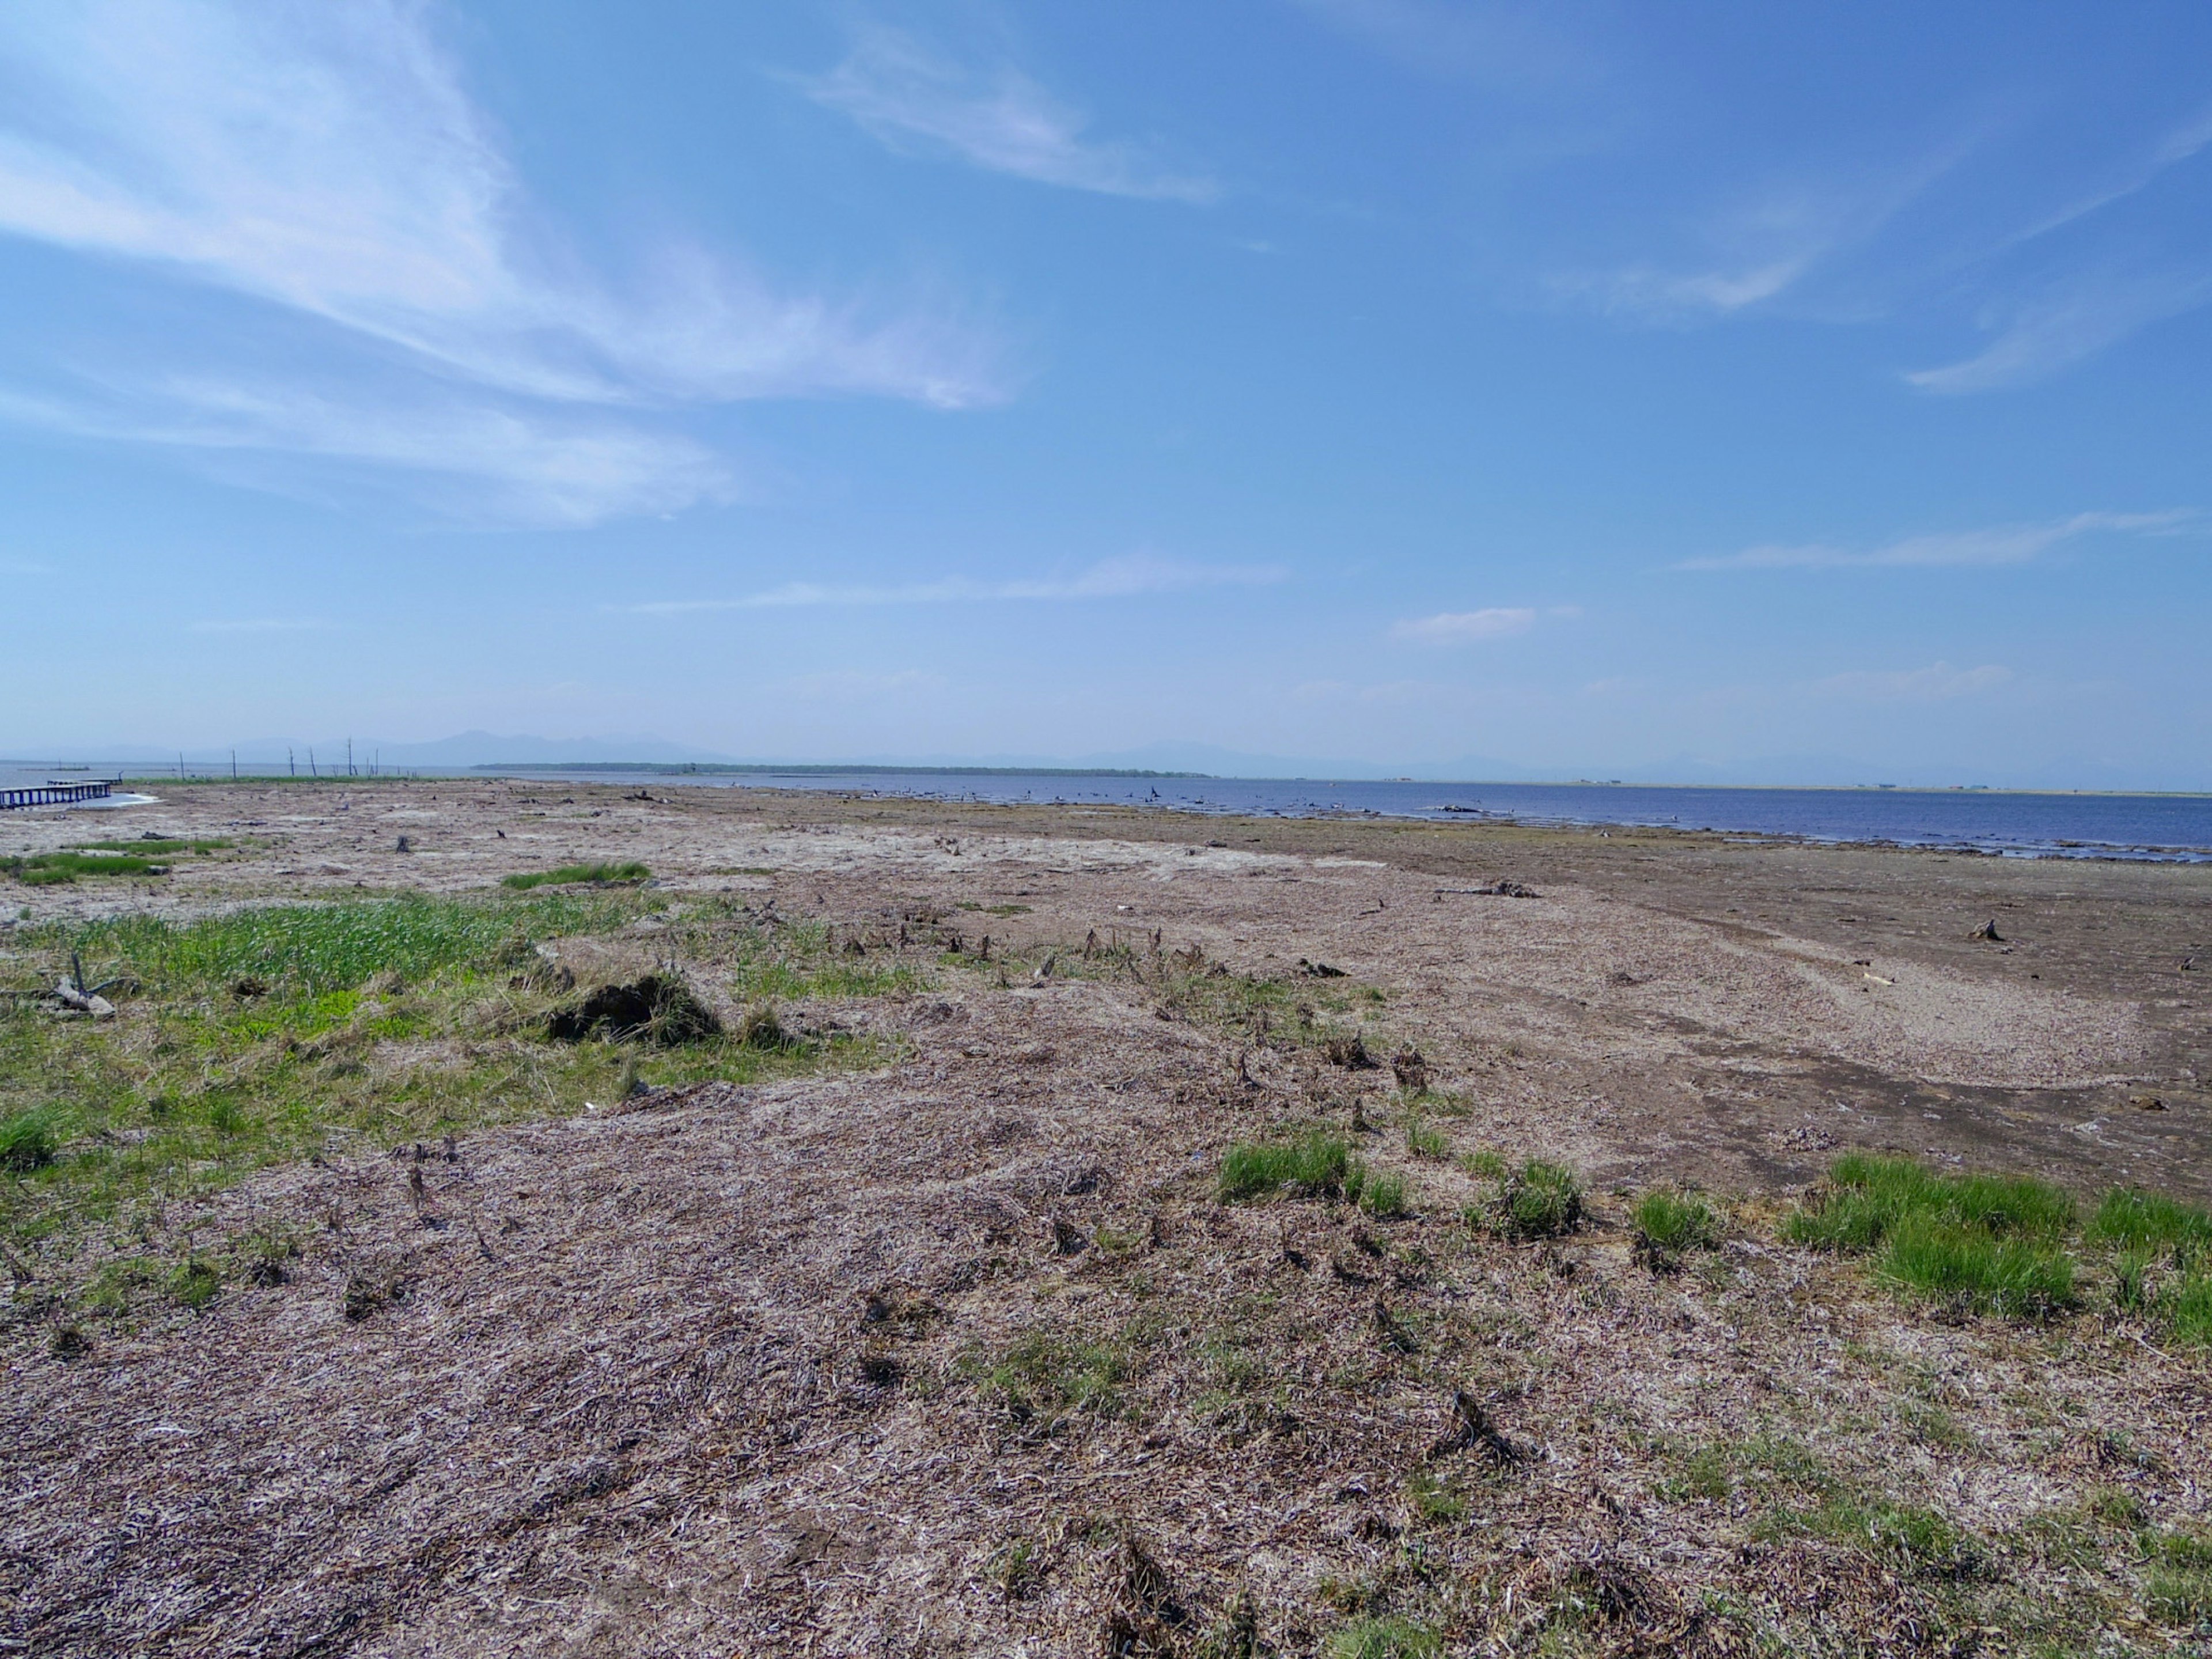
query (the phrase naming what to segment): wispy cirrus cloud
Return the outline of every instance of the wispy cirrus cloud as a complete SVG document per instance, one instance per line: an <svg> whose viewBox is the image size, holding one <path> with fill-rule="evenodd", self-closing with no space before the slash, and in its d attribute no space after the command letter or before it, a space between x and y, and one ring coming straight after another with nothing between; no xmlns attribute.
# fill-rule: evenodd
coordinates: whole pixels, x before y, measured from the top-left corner
<svg viewBox="0 0 2212 1659"><path fill-rule="evenodd" d="M2045 523L1996 526L1904 538L1878 547L1856 550L1820 544L1758 545L1734 554L1688 559L1674 567L1686 571L1859 568L1994 567L2024 564L2064 544L2094 533L2151 534L2179 531L2200 518L2192 510L2175 510L2148 514L2086 513Z"/></svg>
<svg viewBox="0 0 2212 1659"><path fill-rule="evenodd" d="M2196 309L2212 299L2212 270L2170 270L2080 276L2032 297L1990 308L1987 325L1996 330L1996 338L1972 357L1929 369L1907 372L1903 378L1917 389L1937 394L1959 395L2013 388L2033 382L2089 358L2154 323Z"/></svg>
<svg viewBox="0 0 2212 1659"><path fill-rule="evenodd" d="M1994 690L2013 681L2013 670L1997 664L1969 668L1958 668L1941 660L1926 667L1899 671L1850 671L1812 682L1808 689L1817 696L1872 701L1911 702L1947 701Z"/></svg>
<svg viewBox="0 0 2212 1659"><path fill-rule="evenodd" d="M1527 632L1534 626L1538 612L1532 607L1489 607L1469 611L1438 613L1424 617L1400 620L1390 629L1394 638L1431 645L1459 645L1499 638Z"/></svg>
<svg viewBox="0 0 2212 1659"><path fill-rule="evenodd" d="M326 8L94 0L67 9L13 9L0 15L0 64L16 90L0 115L0 231L179 284L227 290L329 331L295 356L284 386L210 356L222 348L180 332L169 365L131 377L110 370L90 395L64 370L13 412L73 429L183 446L248 447L262 427L237 409L239 387L259 380L256 399L317 405L313 453L373 469L410 470L392 429L428 409L447 411L432 471L453 478L477 470L507 497L533 470L516 459L530 446L574 483L543 517L570 523L697 497L712 488L692 445L659 440L654 425L684 407L765 398L867 394L954 409L1003 400L1009 388L993 338L947 307L780 291L757 275L693 246L660 246L619 287L585 270L538 210L420 3L381 0ZM593 458L571 470L578 437L562 410L598 409L603 434Z"/></svg>
<svg viewBox="0 0 2212 1659"><path fill-rule="evenodd" d="M1011 65L978 75L936 54L908 34L881 25L857 30L848 57L823 76L792 77L816 102L846 115L888 147L903 152L950 155L988 171L1048 185L1103 194L1202 204L1218 199L1221 187L1209 177L1175 168L1139 143L1090 137L1088 118Z"/></svg>
<svg viewBox="0 0 2212 1659"><path fill-rule="evenodd" d="M1191 565L1139 554L1102 561L1071 576L991 581L954 576L924 582L890 585L791 583L734 598L658 600L601 607L609 612L647 616L821 606L888 606L1015 601L1061 602L1119 599L1200 589L1266 585L1283 580L1286 574L1280 567L1257 565Z"/></svg>
<svg viewBox="0 0 2212 1659"><path fill-rule="evenodd" d="M1674 263L1639 262L1609 271L1557 277L1552 289L1564 297L1582 300L1610 314L1661 323L1694 322L1727 316L1778 299L1836 258L1867 244L1960 164L1975 149L1979 135L1969 133L1879 167L1839 175L1804 177L1747 193L1730 207L1703 216L1689 234L1705 246L1705 257Z"/></svg>

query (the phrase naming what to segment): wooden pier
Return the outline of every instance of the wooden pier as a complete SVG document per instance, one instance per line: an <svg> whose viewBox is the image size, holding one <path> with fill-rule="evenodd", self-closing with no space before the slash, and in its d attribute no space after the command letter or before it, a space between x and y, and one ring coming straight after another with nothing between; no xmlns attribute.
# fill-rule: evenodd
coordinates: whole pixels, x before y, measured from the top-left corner
<svg viewBox="0 0 2212 1659"><path fill-rule="evenodd" d="M0 810L52 805L64 805L111 797L112 784L107 780L79 783L50 781L41 786L0 790Z"/></svg>

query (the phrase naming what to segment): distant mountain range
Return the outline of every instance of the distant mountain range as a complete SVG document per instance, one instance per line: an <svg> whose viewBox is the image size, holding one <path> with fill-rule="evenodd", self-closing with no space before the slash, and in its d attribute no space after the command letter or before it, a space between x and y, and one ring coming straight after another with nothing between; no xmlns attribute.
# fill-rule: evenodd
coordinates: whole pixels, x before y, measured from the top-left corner
<svg viewBox="0 0 2212 1659"><path fill-rule="evenodd" d="M2118 790L2200 790L2212 788L2212 773L2199 768L2142 769L2101 762L2063 761L2016 769L1947 763L1901 765L1828 755L1778 756L1743 761L1717 761L1691 756L1612 765L1536 766L1471 754L1447 761L1392 764L1331 757L1257 753L1191 742L1160 742L1131 749L1070 757L1025 753L738 757L640 734L558 738L471 731L428 743L356 738L350 750L356 770L609 763L899 767L1085 769L1194 774L1222 777L1519 782L1600 781L1745 787L1892 785L1905 787L1985 786L2002 788ZM348 744L343 738L306 742L265 738L219 749L187 747L181 754L151 744L113 744L24 761L30 767L66 762L155 771L179 763L198 773L227 771L234 752L240 769L264 772L293 765L303 772L343 770Z"/></svg>

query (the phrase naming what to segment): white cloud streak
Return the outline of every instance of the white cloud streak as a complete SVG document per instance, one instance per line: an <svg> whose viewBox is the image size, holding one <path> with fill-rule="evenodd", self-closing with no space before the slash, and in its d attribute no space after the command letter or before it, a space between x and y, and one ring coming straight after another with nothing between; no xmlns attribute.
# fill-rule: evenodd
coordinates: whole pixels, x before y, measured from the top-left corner
<svg viewBox="0 0 2212 1659"><path fill-rule="evenodd" d="M1490 607L1466 612L1441 613L1425 617L1398 621L1391 630L1394 638L1431 645L1461 645L1526 633L1534 625L1537 613L1533 608Z"/></svg>
<svg viewBox="0 0 2212 1659"><path fill-rule="evenodd" d="M1837 674L1814 683L1810 689L1815 695L1863 701L1925 702L1953 700L1990 691L2010 682L2014 678L2010 668L1993 664L1962 670L1941 660L1926 667L1903 671L1855 671Z"/></svg>
<svg viewBox="0 0 2212 1659"><path fill-rule="evenodd" d="M102 401L40 399L0 391L0 415L81 437L187 448L207 453L286 457L297 463L380 467L409 479L409 495L457 520L533 527L580 527L612 517L672 513L702 501L732 500L736 486L719 457L685 437L603 417L472 400L374 402L361 392L331 398L297 386L195 377L138 384Z"/></svg>
<svg viewBox="0 0 2212 1659"><path fill-rule="evenodd" d="M951 155L979 168L1042 184L1108 195L1202 204L1218 199L1220 187L1207 177L1174 170L1133 142L1089 137L1085 116L1056 100L1042 86L1010 66L985 77L969 74L899 31L875 25L859 31L845 62L823 76L793 78L813 100L847 116L886 146L901 152Z"/></svg>
<svg viewBox="0 0 2212 1659"><path fill-rule="evenodd" d="M2212 273L2171 270L2082 278L2006 310L1995 339L1978 354L1954 363L1905 374L1905 381L1923 392L1953 396L2005 390L2033 383L2098 354L2146 326L2197 308L2212 299Z"/></svg>
<svg viewBox="0 0 2212 1659"><path fill-rule="evenodd" d="M1200 589L1267 585L1283 580L1285 574L1279 566L1190 566L1139 555L1103 561L1071 577L988 582L953 576L927 582L884 586L792 583L738 598L661 600L601 607L609 612L647 616L823 606L889 606L1016 601L1063 602L1118 599Z"/></svg>
<svg viewBox="0 0 2212 1659"><path fill-rule="evenodd" d="M2024 564L2066 543L2093 533L2152 534L2179 530L2197 518L2193 512L2179 510L2149 514L2084 513L2050 523L1999 526L1910 537L1871 550L1852 550L1822 544L1765 544L1730 555L1686 560L1674 568L1684 570L1801 569L1847 568L1998 567Z"/></svg>
<svg viewBox="0 0 2212 1659"><path fill-rule="evenodd" d="M559 471L576 438L517 408L581 404L629 411L763 398L875 394L952 409L1001 401L1008 391L992 341L956 316L924 307L881 312L854 300L777 293L758 277L691 247L660 248L626 294L582 272L544 225L418 3L372 0L341 6L246 7L210 0L94 0L68 8L12 8L0 20L0 65L16 84L0 123L0 232L236 293L324 323L413 368L419 396L453 405L448 441L473 428L484 441L441 444L437 471L481 470L502 495L533 470L514 457L542 434L544 473ZM568 522L698 495L704 474L687 447L650 441L641 429L627 447L605 440L579 483L544 516ZM415 464L393 450L391 410L325 391L312 449L378 467ZM222 447L252 441L221 374L204 425ZM203 423L168 419L191 388L173 378L145 441L191 444Z"/></svg>

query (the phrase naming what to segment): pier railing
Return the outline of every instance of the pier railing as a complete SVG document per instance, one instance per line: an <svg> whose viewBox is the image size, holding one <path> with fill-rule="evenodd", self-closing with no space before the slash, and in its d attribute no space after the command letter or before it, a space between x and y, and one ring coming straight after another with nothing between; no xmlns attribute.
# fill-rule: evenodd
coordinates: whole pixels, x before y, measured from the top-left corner
<svg viewBox="0 0 2212 1659"><path fill-rule="evenodd" d="M111 797L112 785L105 780L77 783L50 782L41 786L0 790L0 810L70 803Z"/></svg>

